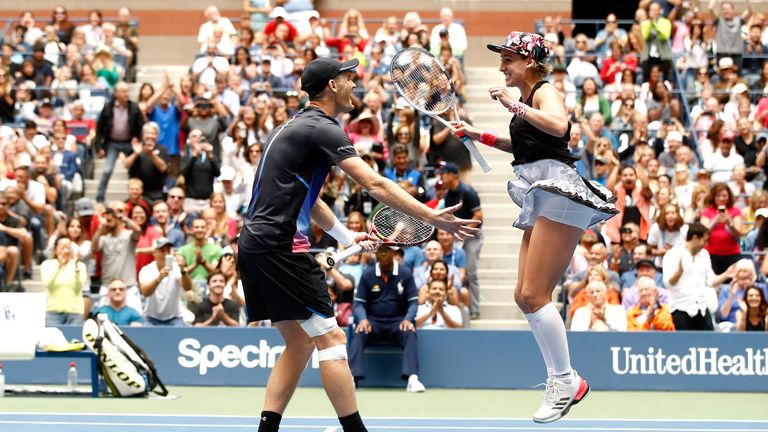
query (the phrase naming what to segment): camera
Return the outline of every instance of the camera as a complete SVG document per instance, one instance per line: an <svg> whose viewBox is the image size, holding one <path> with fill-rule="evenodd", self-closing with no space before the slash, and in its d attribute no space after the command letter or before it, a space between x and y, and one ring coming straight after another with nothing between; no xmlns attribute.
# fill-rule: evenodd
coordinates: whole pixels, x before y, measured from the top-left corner
<svg viewBox="0 0 768 432"><path fill-rule="evenodd" d="M722 215L724 215L726 212L726 207L724 206L718 206L718 213Z"/></svg>

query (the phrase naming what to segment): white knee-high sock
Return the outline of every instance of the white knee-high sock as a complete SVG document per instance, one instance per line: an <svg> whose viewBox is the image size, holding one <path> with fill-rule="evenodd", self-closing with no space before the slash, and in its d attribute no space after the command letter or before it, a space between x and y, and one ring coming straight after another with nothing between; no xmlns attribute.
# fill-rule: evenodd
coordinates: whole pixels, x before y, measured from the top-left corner
<svg viewBox="0 0 768 432"><path fill-rule="evenodd" d="M564 322L562 320L554 305L550 302L539 310L531 314L528 320L532 328L536 328L534 335L538 332L540 339L536 338L542 352L548 352L552 363L554 377L566 380L570 379L572 372L570 361L569 350Z"/></svg>
<svg viewBox="0 0 768 432"><path fill-rule="evenodd" d="M538 345L546 366L547 374L548 378L553 378L554 372L554 367L552 363L552 358L548 350L544 344L540 331L539 326L534 323L533 312L525 315L527 319L534 337Z"/></svg>

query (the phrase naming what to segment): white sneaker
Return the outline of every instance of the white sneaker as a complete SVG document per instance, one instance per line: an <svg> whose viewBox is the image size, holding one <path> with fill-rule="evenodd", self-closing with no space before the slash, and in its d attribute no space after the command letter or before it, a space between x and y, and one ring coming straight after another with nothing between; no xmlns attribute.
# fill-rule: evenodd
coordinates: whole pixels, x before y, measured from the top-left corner
<svg viewBox="0 0 768 432"><path fill-rule="evenodd" d="M590 391L590 386L574 370L570 382L555 378L547 380L547 383L543 403L533 416L533 421L537 423L549 423L558 420L567 414L572 406L578 403L586 397Z"/></svg>
<svg viewBox="0 0 768 432"><path fill-rule="evenodd" d="M418 376L414 374L409 377L408 380L406 391L412 393L416 393L425 392L426 389L424 385L418 380Z"/></svg>

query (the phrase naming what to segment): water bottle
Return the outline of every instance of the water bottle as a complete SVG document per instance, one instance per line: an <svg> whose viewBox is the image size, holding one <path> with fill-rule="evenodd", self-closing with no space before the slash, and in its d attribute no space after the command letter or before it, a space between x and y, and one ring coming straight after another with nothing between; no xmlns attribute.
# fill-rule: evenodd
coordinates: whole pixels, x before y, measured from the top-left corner
<svg viewBox="0 0 768 432"><path fill-rule="evenodd" d="M69 366L68 374L67 379L67 391L75 391L78 383L78 375L75 362L71 362Z"/></svg>
<svg viewBox="0 0 768 432"><path fill-rule="evenodd" d="M3 371L2 365L0 362L0 398L4 397L5 393L5 377Z"/></svg>

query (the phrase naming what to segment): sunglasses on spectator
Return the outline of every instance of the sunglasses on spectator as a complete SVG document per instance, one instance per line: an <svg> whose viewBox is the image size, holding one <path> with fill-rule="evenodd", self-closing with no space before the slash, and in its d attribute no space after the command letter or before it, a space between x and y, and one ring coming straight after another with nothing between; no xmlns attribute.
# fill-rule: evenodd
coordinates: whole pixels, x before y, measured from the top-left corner
<svg viewBox="0 0 768 432"><path fill-rule="evenodd" d="M168 198L171 199L178 199L180 200L185 198L184 196L176 195L169 195Z"/></svg>
<svg viewBox="0 0 768 432"><path fill-rule="evenodd" d="M109 290L110 292L123 291L124 291L128 288L124 287L110 287Z"/></svg>

